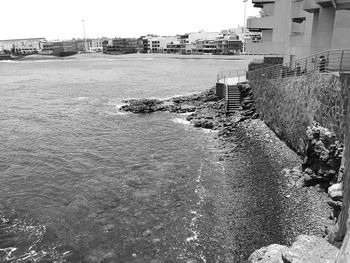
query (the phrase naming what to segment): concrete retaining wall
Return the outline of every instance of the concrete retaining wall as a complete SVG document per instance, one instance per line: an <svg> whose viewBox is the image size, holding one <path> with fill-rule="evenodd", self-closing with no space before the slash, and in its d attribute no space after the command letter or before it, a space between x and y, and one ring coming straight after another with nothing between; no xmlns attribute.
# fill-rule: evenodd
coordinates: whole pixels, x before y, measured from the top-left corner
<svg viewBox="0 0 350 263"><path fill-rule="evenodd" d="M327 128L336 133L338 138L343 142L345 127L345 119L349 97L349 93L346 88L348 82L347 77L341 77L330 74L321 74L317 72L312 74L296 77L273 80L265 80L257 82L249 82L255 96L256 109L260 116L272 130L273 130L293 148L301 154L306 145L305 132L307 128L313 121L317 121L322 126Z"/></svg>
<svg viewBox="0 0 350 263"><path fill-rule="evenodd" d="M225 98L226 94L226 84L222 83L216 83L216 94L220 99Z"/></svg>

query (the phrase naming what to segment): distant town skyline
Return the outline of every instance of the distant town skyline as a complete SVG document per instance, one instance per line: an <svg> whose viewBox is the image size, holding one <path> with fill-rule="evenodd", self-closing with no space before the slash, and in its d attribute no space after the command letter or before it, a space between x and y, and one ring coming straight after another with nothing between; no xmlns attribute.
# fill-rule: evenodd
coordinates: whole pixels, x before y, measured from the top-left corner
<svg viewBox="0 0 350 263"><path fill-rule="evenodd" d="M82 20L85 20L86 38L109 37L137 37L148 34L165 35L175 35L203 30L208 32L243 26L244 20L244 0L223 0L214 2L195 0L189 1L185 0L171 1L164 0L134 1L106 0L98 2L87 0L76 0L72 1L64 0L52 4L48 1L40 0L31 1L19 0L16 3L16 11L12 12L14 5L11 1L2 2L2 14L0 18L0 23L3 25L0 30L0 39L10 39L36 37L44 37L48 39L60 39L83 38L84 33ZM253 7L249 0L246 7L247 17L258 15L258 9Z"/></svg>

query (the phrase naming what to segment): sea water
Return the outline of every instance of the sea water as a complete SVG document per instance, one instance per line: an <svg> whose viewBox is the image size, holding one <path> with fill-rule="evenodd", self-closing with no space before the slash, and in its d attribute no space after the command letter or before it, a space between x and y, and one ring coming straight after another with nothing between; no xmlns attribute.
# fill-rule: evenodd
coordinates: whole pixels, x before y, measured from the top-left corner
<svg viewBox="0 0 350 263"><path fill-rule="evenodd" d="M0 244L0 255L2 260L16 258L23 261L41 257L46 254L60 262L228 262L233 253L227 242L239 229L226 229L220 226L220 206L228 205L218 201L215 195L225 187L223 166L218 160L217 140L213 136L193 127L186 122L183 114L159 113L140 115L121 112L119 108L125 98L167 98L200 92L214 86L217 71L247 68L250 58L230 56L194 56L142 54L115 56L96 54L92 55L81 55L59 59L12 61L0 61L0 211L1 215Z"/></svg>

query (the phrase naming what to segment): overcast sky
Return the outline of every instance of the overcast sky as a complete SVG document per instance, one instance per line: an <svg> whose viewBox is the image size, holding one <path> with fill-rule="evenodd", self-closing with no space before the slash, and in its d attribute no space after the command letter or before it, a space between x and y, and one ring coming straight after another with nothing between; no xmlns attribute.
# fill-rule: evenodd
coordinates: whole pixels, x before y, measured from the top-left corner
<svg viewBox="0 0 350 263"><path fill-rule="evenodd" d="M85 19L86 37L137 37L151 33L159 35L173 35L202 30L207 31L217 31L244 25L244 5L243 0L99 0L62 0L58 1L44 0L17 0L15 1L2 1L1 5L0 26L0 39L24 38L33 37L44 37L48 39L59 39L84 38L82 19ZM251 0L247 1L247 17L257 15L259 9L252 6Z"/></svg>

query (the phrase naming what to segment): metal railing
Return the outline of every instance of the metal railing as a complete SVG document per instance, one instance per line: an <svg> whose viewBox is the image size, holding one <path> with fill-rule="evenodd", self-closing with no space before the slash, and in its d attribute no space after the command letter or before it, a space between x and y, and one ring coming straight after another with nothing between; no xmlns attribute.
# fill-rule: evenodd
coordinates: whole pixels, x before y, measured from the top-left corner
<svg viewBox="0 0 350 263"><path fill-rule="evenodd" d="M228 79L232 79L236 78L237 82L246 81L247 71L246 69L239 69L237 70L233 70L221 71L217 73L217 82L220 83L227 83Z"/></svg>
<svg viewBox="0 0 350 263"><path fill-rule="evenodd" d="M265 79L274 79L290 77L299 76L309 74L317 71L322 72L335 72L339 73L348 71L350 73L350 49L345 49L343 50L331 50L318 53L311 56L296 60L286 63L255 70L247 72L247 79L250 81L257 81Z"/></svg>

